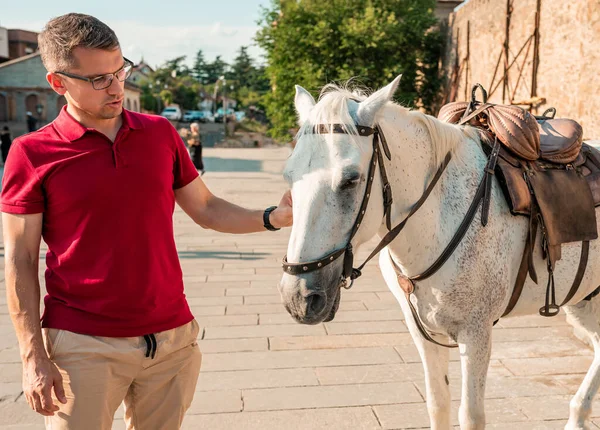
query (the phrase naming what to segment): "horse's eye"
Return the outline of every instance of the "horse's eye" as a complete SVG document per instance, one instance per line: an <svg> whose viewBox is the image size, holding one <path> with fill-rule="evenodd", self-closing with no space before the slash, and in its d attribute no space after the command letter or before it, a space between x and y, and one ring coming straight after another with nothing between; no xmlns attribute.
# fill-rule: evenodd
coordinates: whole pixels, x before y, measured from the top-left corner
<svg viewBox="0 0 600 430"><path fill-rule="evenodd" d="M356 187L360 182L360 177L355 177L344 181L342 184L341 189L344 190L348 190Z"/></svg>

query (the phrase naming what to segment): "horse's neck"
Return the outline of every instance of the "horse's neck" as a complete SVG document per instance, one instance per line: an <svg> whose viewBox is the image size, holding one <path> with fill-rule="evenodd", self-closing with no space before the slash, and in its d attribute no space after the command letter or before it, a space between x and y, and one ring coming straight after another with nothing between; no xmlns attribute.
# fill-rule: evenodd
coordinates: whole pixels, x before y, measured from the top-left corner
<svg viewBox="0 0 600 430"><path fill-rule="evenodd" d="M418 211L412 215L401 233L389 246L395 260L406 275L413 276L422 273L436 260L450 241L471 203L482 174L486 159L479 145L465 136L457 146L452 159L427 199ZM420 124L412 124L399 133L392 132L395 138L387 140L395 143L391 149L394 155L392 161L388 163L394 202L393 211L394 226L402 221L430 184L438 168L433 161L435 143L430 142L430 134L424 131ZM383 225L379 232L380 237L386 234L387 230Z"/></svg>

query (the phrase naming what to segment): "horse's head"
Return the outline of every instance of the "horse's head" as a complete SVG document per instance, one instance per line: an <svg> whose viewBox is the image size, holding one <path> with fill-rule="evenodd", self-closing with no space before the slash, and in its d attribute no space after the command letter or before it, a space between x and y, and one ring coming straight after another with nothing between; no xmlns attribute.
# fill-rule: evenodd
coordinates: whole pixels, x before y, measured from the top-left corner
<svg viewBox="0 0 600 430"><path fill-rule="evenodd" d="M324 90L318 104L307 91L297 85L295 101L300 126L295 149L287 163L284 174L292 189L294 222L287 252L287 262L296 266L285 271L280 284L280 291L286 309L298 322L312 324L332 320L339 306L340 288L347 282L349 258L348 245L356 252L360 245L374 236L381 225L384 213L382 187L373 151L374 135L365 135L364 131L375 127L378 112L388 103L397 87L399 76L392 83L367 98L330 86ZM360 209L366 194L370 194L367 207ZM371 192L366 191L369 177L373 177Z"/></svg>

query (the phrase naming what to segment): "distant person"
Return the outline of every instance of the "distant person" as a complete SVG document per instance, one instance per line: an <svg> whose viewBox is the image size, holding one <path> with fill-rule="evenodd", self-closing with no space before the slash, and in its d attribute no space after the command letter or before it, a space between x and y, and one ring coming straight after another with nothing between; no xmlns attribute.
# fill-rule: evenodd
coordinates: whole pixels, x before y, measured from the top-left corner
<svg viewBox="0 0 600 430"><path fill-rule="evenodd" d="M12 142L11 139L10 131L8 126L4 126L1 134L0 135L0 151L1 149L3 163L5 163L7 158L10 147Z"/></svg>
<svg viewBox="0 0 600 430"><path fill-rule="evenodd" d="M189 148L192 161L197 170L201 172L202 176L205 172L204 166L202 158L202 145L200 132L199 128L199 124L194 122L190 126L191 131L187 137L187 141Z"/></svg>
<svg viewBox="0 0 600 430"><path fill-rule="evenodd" d="M27 124L28 132L32 132L36 130L37 120L32 114L32 113L28 111L26 120Z"/></svg>

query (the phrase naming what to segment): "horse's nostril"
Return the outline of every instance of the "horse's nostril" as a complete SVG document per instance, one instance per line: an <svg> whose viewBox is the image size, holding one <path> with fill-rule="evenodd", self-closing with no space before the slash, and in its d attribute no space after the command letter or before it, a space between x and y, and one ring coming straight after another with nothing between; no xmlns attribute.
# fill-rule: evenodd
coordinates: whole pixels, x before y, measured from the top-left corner
<svg viewBox="0 0 600 430"><path fill-rule="evenodd" d="M325 307L327 302L326 301L326 294L321 292L311 292L305 299L306 301L307 315L317 315L321 313Z"/></svg>

